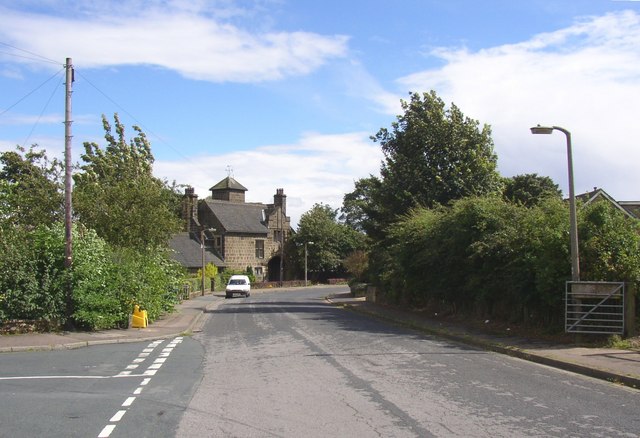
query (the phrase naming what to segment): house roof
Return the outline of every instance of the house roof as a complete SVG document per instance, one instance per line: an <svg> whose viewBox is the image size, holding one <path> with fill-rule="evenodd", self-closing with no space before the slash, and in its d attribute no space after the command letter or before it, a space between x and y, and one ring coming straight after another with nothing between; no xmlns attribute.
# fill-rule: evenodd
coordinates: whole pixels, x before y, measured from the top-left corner
<svg viewBox="0 0 640 438"><path fill-rule="evenodd" d="M238 203L220 200L216 200L208 198L204 202L218 220L226 232L231 233L260 234L268 234L268 229L265 223L265 217L264 212L266 208L265 204L251 203Z"/></svg>
<svg viewBox="0 0 640 438"><path fill-rule="evenodd" d="M603 189L595 187L593 191L587 192L576 196L576 198L582 201L586 206L600 198L606 199L617 208L629 217L636 219L640 218L640 202L636 201L617 201L606 192Z"/></svg>
<svg viewBox="0 0 640 438"><path fill-rule="evenodd" d="M202 249L199 241L193 233L182 232L173 236L169 243L171 250L171 258L187 268L202 268ZM205 246L205 264L211 263L219 267L223 267L227 265L215 254L213 250Z"/></svg>
<svg viewBox="0 0 640 438"><path fill-rule="evenodd" d="M618 201L621 207L631 214L636 218L640 218L640 201Z"/></svg>
<svg viewBox="0 0 640 438"><path fill-rule="evenodd" d="M247 191L249 190L242 185L233 178L229 176L219 182L208 190L234 190Z"/></svg>

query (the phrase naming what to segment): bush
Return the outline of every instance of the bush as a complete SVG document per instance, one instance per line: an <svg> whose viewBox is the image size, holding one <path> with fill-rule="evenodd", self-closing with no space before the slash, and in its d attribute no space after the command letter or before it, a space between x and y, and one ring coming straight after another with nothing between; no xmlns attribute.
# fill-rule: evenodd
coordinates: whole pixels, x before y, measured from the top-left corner
<svg viewBox="0 0 640 438"><path fill-rule="evenodd" d="M79 227L73 228L73 267L71 271L64 269L64 226L60 222L49 227L41 226L31 231L9 226L0 227L0 302L0 316L3 320L16 319L57 321L61 324L67 323L67 296L71 287L72 295L72 321L77 327L91 330L126 327L134 304L138 304L147 311L152 322L162 313L172 309L177 300L176 287L180 286L183 275L181 267L171 261L160 251L142 253L129 249L113 249L92 230Z"/></svg>
<svg viewBox="0 0 640 438"><path fill-rule="evenodd" d="M377 281L388 300L416 307L439 307L440 311L459 312L513 322L527 322L560 329L564 316L564 282L570 280L569 225L567 205L559 199L547 198L530 207L512 204L496 197L475 197L457 200L449 208L415 209L394 225L386 249L372 252L372 259L384 269ZM579 223L582 279L637 282L640 277L640 227L608 203L597 203L580 210Z"/></svg>
<svg viewBox="0 0 640 438"><path fill-rule="evenodd" d="M46 232L43 228L33 231L28 231L22 228L6 224L0 227L0 320L15 319L40 320L64 322L64 307L63 292L60 276L63 268L62 259L56 260L49 249L56 246L55 239L47 239Z"/></svg>

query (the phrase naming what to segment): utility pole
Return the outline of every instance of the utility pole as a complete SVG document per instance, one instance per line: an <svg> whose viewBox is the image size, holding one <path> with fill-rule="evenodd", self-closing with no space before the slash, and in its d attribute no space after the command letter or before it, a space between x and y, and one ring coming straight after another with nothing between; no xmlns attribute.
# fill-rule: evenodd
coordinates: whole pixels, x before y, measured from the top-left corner
<svg viewBox="0 0 640 438"><path fill-rule="evenodd" d="M201 229L200 235L201 251L201 263L202 267L201 278L201 296L205 296L205 272L206 268L205 261L205 241L204 224Z"/></svg>
<svg viewBox="0 0 640 438"><path fill-rule="evenodd" d="M280 287L284 286L283 285L284 261L284 244L285 240L284 235L284 222L282 205L281 204L279 213L280 225L280 264L279 269Z"/></svg>
<svg viewBox="0 0 640 438"><path fill-rule="evenodd" d="M64 201L65 215L65 243L64 266L67 270L71 270L73 257L72 256L72 186L71 182L72 176L72 163L71 144L72 136L71 132L72 90L72 84L74 80L73 64L71 58L67 58L65 66L66 70L65 117L64 125L65 125L65 193ZM66 315L68 319L73 315L73 288L70 274L66 292Z"/></svg>
<svg viewBox="0 0 640 438"><path fill-rule="evenodd" d="M65 119L64 123L65 127L65 194L65 252L64 265L66 269L72 267L72 224L71 220L72 216L72 189L71 182L72 174L71 163L72 159L71 154L71 144L72 136L71 131L72 93L73 73L72 58L66 58L66 82L65 105Z"/></svg>

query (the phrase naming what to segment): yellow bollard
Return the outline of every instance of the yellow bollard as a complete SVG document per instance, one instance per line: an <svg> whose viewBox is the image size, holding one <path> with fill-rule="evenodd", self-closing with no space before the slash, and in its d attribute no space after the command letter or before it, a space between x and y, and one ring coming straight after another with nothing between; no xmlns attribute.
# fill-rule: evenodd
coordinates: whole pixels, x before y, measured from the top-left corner
<svg viewBox="0 0 640 438"><path fill-rule="evenodd" d="M148 316L146 310L140 310L139 305L135 305L132 317L132 328L146 328L148 324Z"/></svg>

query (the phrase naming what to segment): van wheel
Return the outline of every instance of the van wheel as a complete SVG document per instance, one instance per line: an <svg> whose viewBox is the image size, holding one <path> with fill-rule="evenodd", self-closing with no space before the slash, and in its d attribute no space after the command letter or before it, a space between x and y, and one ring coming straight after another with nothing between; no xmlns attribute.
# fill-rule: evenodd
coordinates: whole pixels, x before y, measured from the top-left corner
<svg viewBox="0 0 640 438"><path fill-rule="evenodd" d="M245 295L245 297L249 297L250 295L250 294L248 291Z"/></svg>
<svg viewBox="0 0 640 438"><path fill-rule="evenodd" d="M227 299L232 298L232 294L226 294L225 297Z"/></svg>

